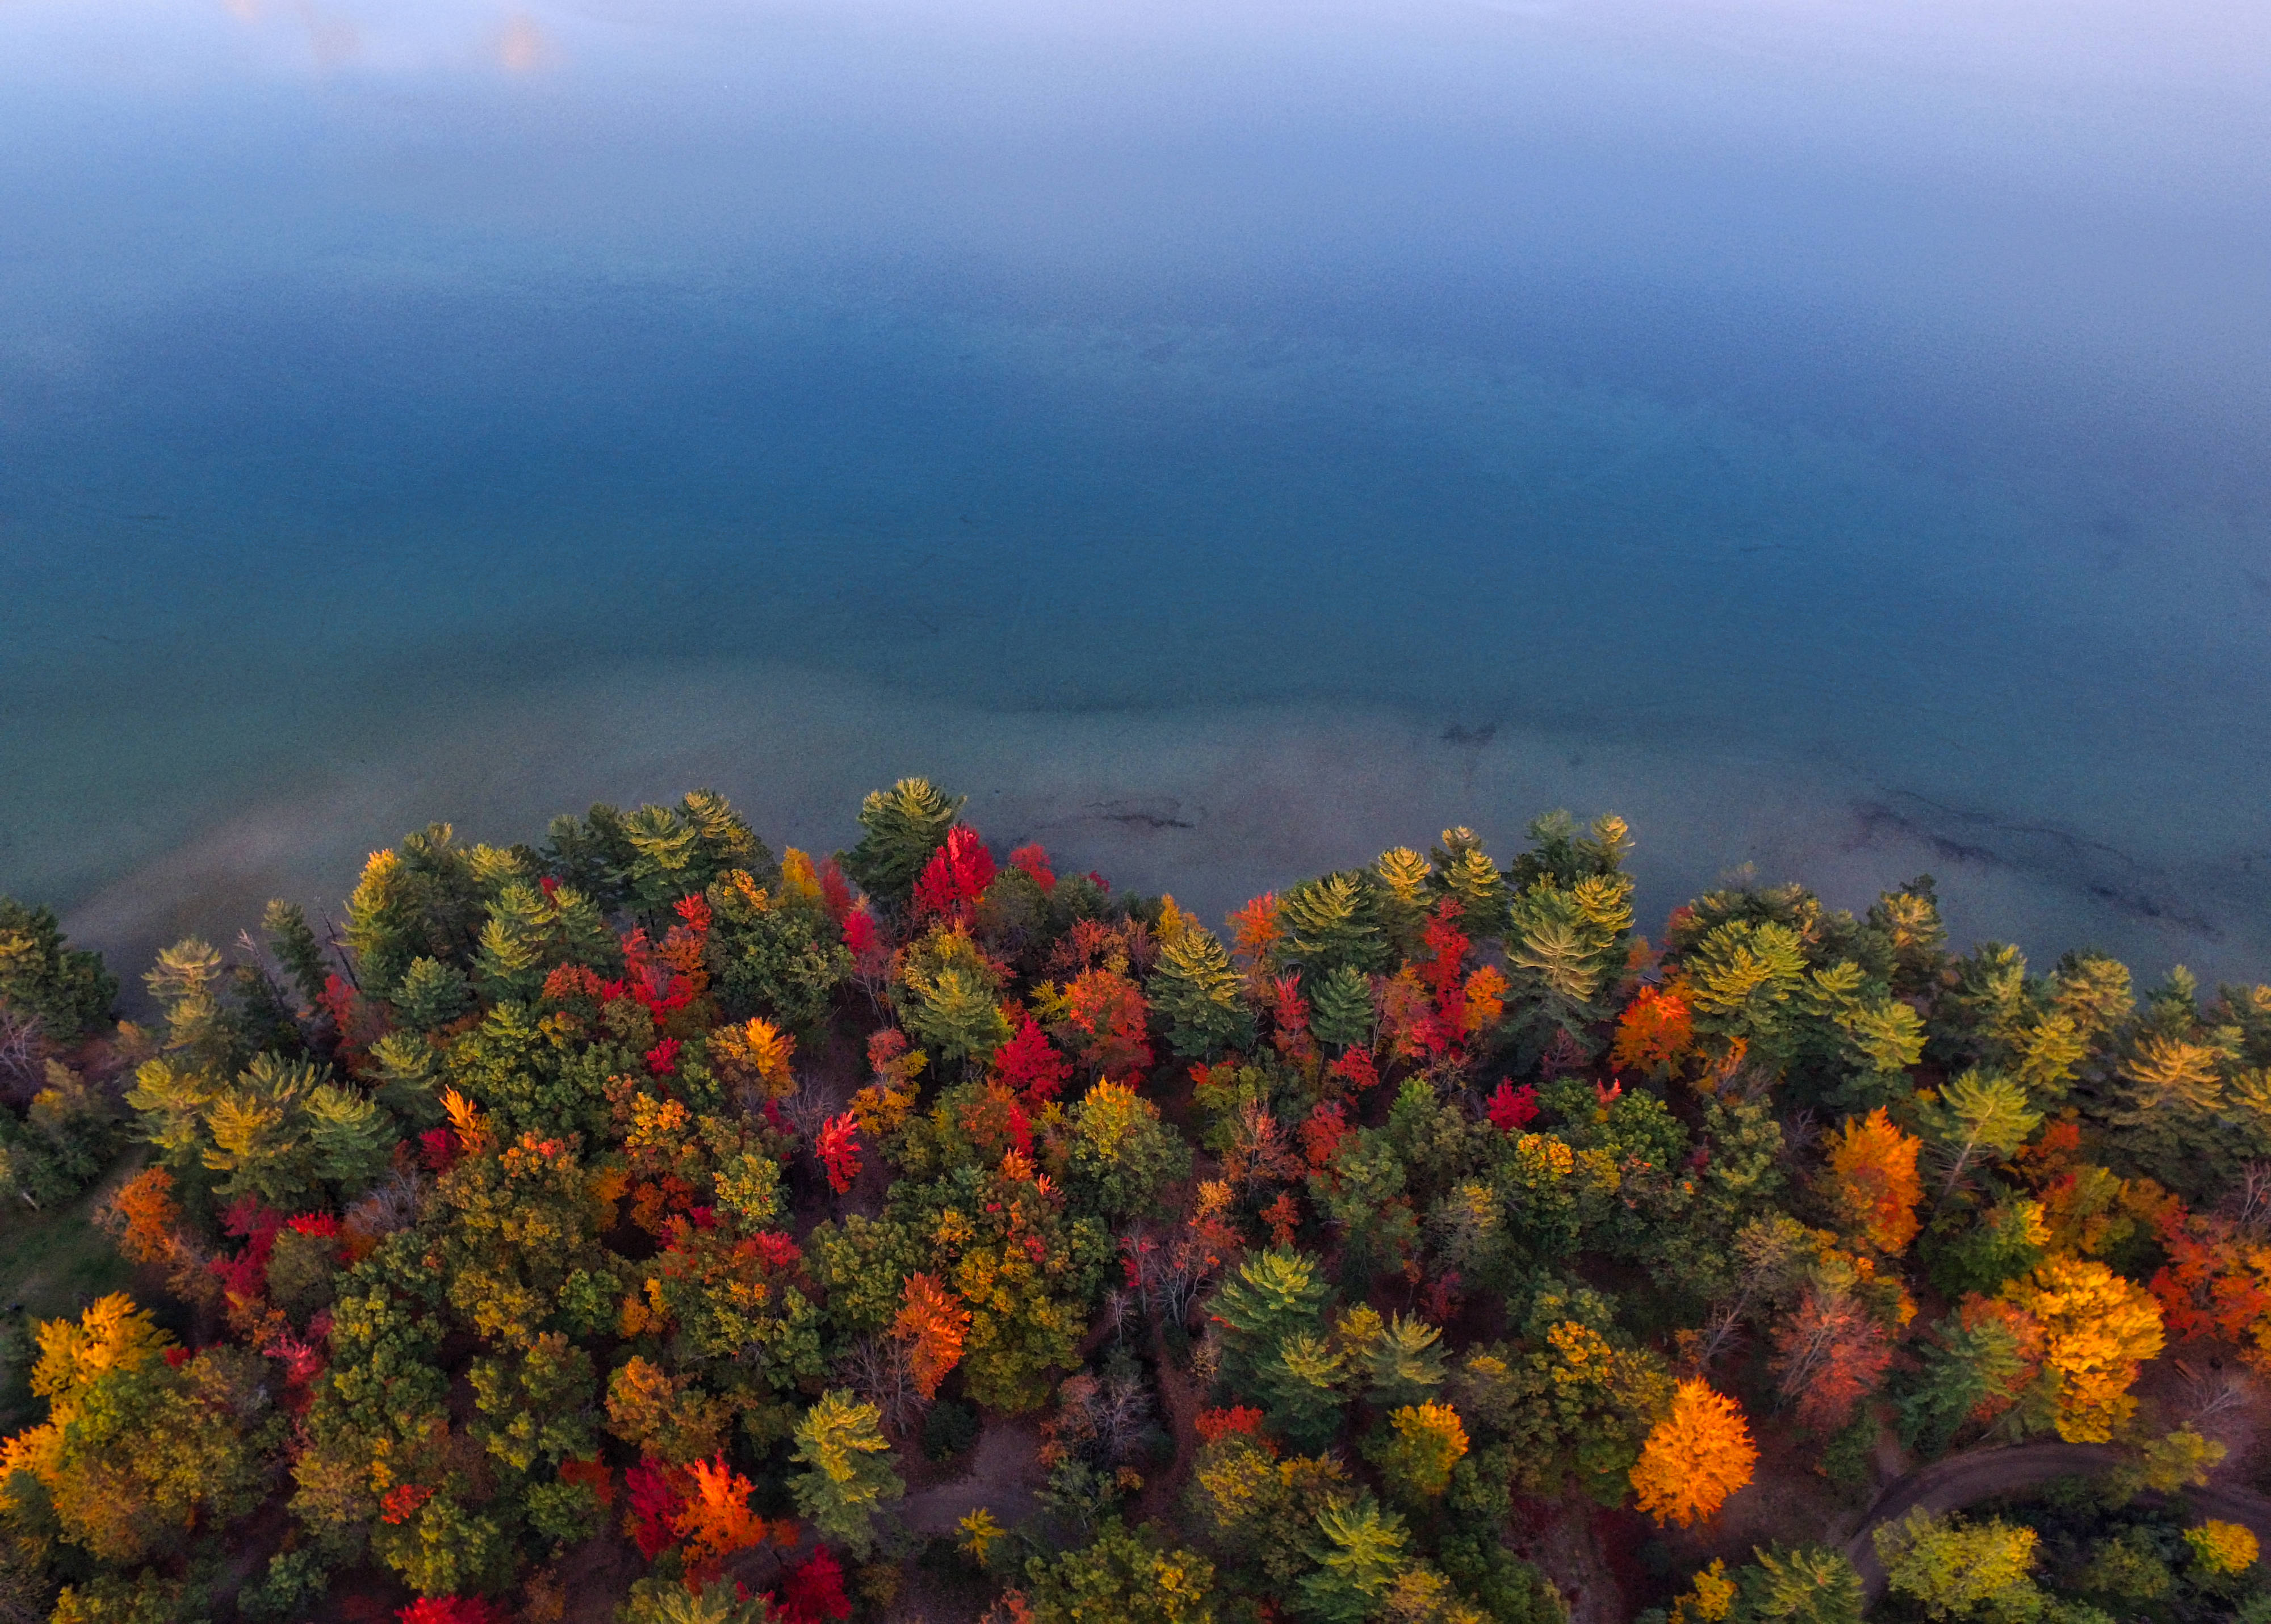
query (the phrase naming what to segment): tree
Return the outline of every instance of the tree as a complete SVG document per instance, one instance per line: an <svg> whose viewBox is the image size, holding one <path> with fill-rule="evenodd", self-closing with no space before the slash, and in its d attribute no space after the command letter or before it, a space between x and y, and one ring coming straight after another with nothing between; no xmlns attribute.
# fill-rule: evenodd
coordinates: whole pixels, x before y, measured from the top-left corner
<svg viewBox="0 0 2271 1624"><path fill-rule="evenodd" d="M1640 1508L1662 1524L1668 1520L1683 1527L1714 1515L1731 1495L1749 1482L1758 1453L1739 1406L1731 1398L1716 1392L1698 1377L1679 1382L1673 1396L1670 1413L1651 1431L1630 1474Z"/></svg>
<svg viewBox="0 0 2271 1624"><path fill-rule="evenodd" d="M1612 1051L1612 1067L1661 1075L1683 1058L1694 1043L1692 1011L1676 990L1643 985L1619 1017L1617 1035Z"/></svg>
<svg viewBox="0 0 2271 1624"><path fill-rule="evenodd" d="M1772 1364L1784 1397L1795 1404L1799 1424L1824 1436L1845 1426L1858 1402L1876 1389L1892 1362L1892 1339L1860 1301L1850 1294L1810 1285L1775 1332Z"/></svg>
<svg viewBox="0 0 2271 1624"><path fill-rule="evenodd" d="M1449 1485L1454 1466L1469 1452L1470 1441L1457 1410L1448 1404L1430 1402L1396 1409L1389 1418L1393 1435L1381 1450L1380 1462L1389 1486L1406 1500L1424 1501L1441 1496Z"/></svg>
<svg viewBox="0 0 2271 1624"><path fill-rule="evenodd" d="M1129 1531L1116 1521L1106 1523L1089 1546L1048 1558L1035 1556L1027 1562L1025 1598L1035 1624L1211 1624L1214 1569L1202 1556L1183 1549L1163 1549L1145 1531Z"/></svg>
<svg viewBox="0 0 2271 1624"><path fill-rule="evenodd" d="M118 994L118 980L107 971L100 953L68 947L56 915L48 906L30 907L0 894L0 1005L38 1019L48 1038L66 1043L103 1022Z"/></svg>
<svg viewBox="0 0 2271 1624"><path fill-rule="evenodd" d="M1943 1453L1966 1424L1983 1423L2008 1407L2037 1367L2041 1341L2041 1330L2028 1315L1977 1312L1944 1320L1923 1351L1919 1368L1899 1403L1900 1431L1904 1442L1931 1456Z"/></svg>
<svg viewBox="0 0 2271 1624"><path fill-rule="evenodd" d="M1744 1624L1861 1624L1865 1609L1865 1591L1858 1574L1841 1553L1820 1546L1802 1546L1790 1550L1778 1546L1771 1549L1754 1549L1754 1561L1739 1570L1736 1582Z"/></svg>
<svg viewBox="0 0 2271 1624"><path fill-rule="evenodd" d="M1192 1059L1209 1059L1225 1050L1250 1047L1255 1037L1254 1016L1242 997L1244 980L1231 961L1218 937L1197 924L1187 922L1175 935L1162 941L1158 965L1148 985L1150 1001L1166 1023L1169 1043L1178 1055Z"/></svg>
<svg viewBox="0 0 2271 1624"><path fill-rule="evenodd" d="M1399 1314L1365 1337L1355 1350L1365 1368L1372 1402L1383 1405L1418 1404L1430 1397L1444 1380L1445 1365L1440 1329L1420 1318Z"/></svg>
<svg viewBox="0 0 2271 1624"><path fill-rule="evenodd" d="M2025 1089L2006 1077L1973 1069L1950 1081L1924 1113L1925 1123L1947 1166L1947 1174L1939 1199L1943 1203L1975 1163L1984 1153L2007 1157L2029 1138L2043 1118L2029 1107Z"/></svg>
<svg viewBox="0 0 2271 1624"><path fill-rule="evenodd" d="M2254 1565L2260 1555L2260 1543L2256 1535L2244 1525L2210 1519L2185 1531L2185 1538L2200 1566L2214 1576L2238 1575Z"/></svg>
<svg viewBox="0 0 2271 1624"><path fill-rule="evenodd" d="M1303 883L1290 889L1278 902L1277 922L1284 935L1275 950L1278 961L1297 965L1309 972L1322 977L1344 965L1365 972L1379 968L1388 949L1371 904L1369 875L1344 871Z"/></svg>
<svg viewBox="0 0 2271 1624"><path fill-rule="evenodd" d="M2034 1529L1992 1521L1975 1524L1939 1517L1918 1507L1899 1522L1881 1523L1872 1534L1892 1592L1915 1601L1931 1620L1977 1618L2017 1620L2035 1617L2043 1601L2031 1576L2037 1538Z"/></svg>
<svg viewBox="0 0 2271 1624"><path fill-rule="evenodd" d="M912 897L915 916L955 920L966 925L972 920L976 902L995 878L996 868L990 853L975 831L964 826L949 830L944 845L933 853L916 882Z"/></svg>
<svg viewBox="0 0 2271 1624"><path fill-rule="evenodd" d="M1316 1278L1314 1262L1308 1255L1287 1248L1253 1254L1241 1263L1234 1278L1225 1283L1212 1303L1212 1316L1225 1330L1225 1352L1240 1372L1249 1376L1291 1336L1318 1330L1329 1290Z"/></svg>
<svg viewBox="0 0 2271 1624"><path fill-rule="evenodd" d="M899 779L890 790L871 792L864 800L859 817L865 833L855 847L839 858L845 873L868 893L897 907L908 904L914 883L934 853L943 846L964 798L947 796L921 777Z"/></svg>
<svg viewBox="0 0 2271 1624"><path fill-rule="evenodd" d="M1574 1490L1610 1506L1621 1501L1643 1442L1668 1407L1674 1385L1661 1360L1646 1350L1614 1345L1595 1326L1575 1319L1546 1323L1538 1345L1521 1354L1494 1346L1470 1352L1451 1389L1464 1416L1506 1439L1515 1487L1540 1498L1560 1498Z"/></svg>
<svg viewBox="0 0 2271 1624"><path fill-rule="evenodd" d="M821 1161L831 1189L838 1195L847 1194L861 1171L856 1119L848 1112L824 1120L815 1139L815 1152Z"/></svg>
<svg viewBox="0 0 2271 1624"><path fill-rule="evenodd" d="M1336 1047L1369 1048L1375 1019L1371 980L1352 965L1341 965L1324 974L1309 976L1303 983L1312 1003L1310 1029L1317 1042Z"/></svg>
<svg viewBox="0 0 2271 1624"><path fill-rule="evenodd" d="M1000 976L967 935L958 930L934 932L906 952L901 971L906 993L899 1011L908 1032L949 1057L989 1056L1011 1037L1009 1024L998 1006Z"/></svg>
<svg viewBox="0 0 2271 1624"><path fill-rule="evenodd" d="M931 1276L920 1272L908 1276L904 1286L904 1303L893 1322L892 1335L906 1345L913 1379L924 1400L934 1398L941 1382L960 1359L972 1320L971 1313Z"/></svg>
<svg viewBox="0 0 2271 1624"><path fill-rule="evenodd" d="M751 1510L747 1501L756 1487L748 1479L729 1467L721 1453L711 1461L693 1461L689 1468L692 1481L685 1503L674 1523L674 1531L685 1541L689 1573L713 1575L726 1558L763 1543L770 1531L766 1520Z"/></svg>
<svg viewBox="0 0 2271 1624"><path fill-rule="evenodd" d="M1917 1166L1921 1142L1892 1124L1883 1106L1862 1117L1849 1118L1840 1131L1829 1139L1826 1196L1841 1220L1886 1256L1899 1256L1914 1237L1919 1225L1915 1211L1923 1197Z"/></svg>
<svg viewBox="0 0 2271 1624"><path fill-rule="evenodd" d="M0 1484L21 1471L42 1487L62 1537L103 1562L130 1564L174 1554L200 1519L225 1523L249 1512L262 1496L263 1452L278 1442L260 1360L227 1346L188 1357L123 1292L91 1303L77 1322L60 1318L41 1323L31 1391L48 1403L48 1420L0 1443Z"/></svg>
<svg viewBox="0 0 2271 1624"><path fill-rule="evenodd" d="M875 1546L872 1521L883 1504L904 1494L904 1484L889 1463L889 1445L880 1429L880 1412L846 1389L825 1391L795 1426L793 1458L803 1467L790 1480L797 1507L825 1537L839 1541L863 1558Z"/></svg>
<svg viewBox="0 0 2271 1624"><path fill-rule="evenodd" d="M2160 1352L2163 1338L2160 1312L2150 1294L2095 1260L2056 1256L2044 1263L2029 1279L2006 1292L2043 1327L2044 1380L2055 1382L2055 1425L2059 1436L2069 1442L2106 1442L2134 1411L2136 1400L2128 1394L2142 1363Z"/></svg>
<svg viewBox="0 0 2271 1624"><path fill-rule="evenodd" d="M1351 1503L1327 1507L1318 1516L1316 1527L1324 1538L1316 1569L1300 1580L1296 1604L1299 1613L1320 1624L1361 1624L1376 1611L1402 1567L1408 1541L1403 1520L1363 1494Z"/></svg>
<svg viewBox="0 0 2271 1624"><path fill-rule="evenodd" d="M833 1624L852 1617L853 1605L844 1591L842 1566L824 1546L788 1572L778 1605L781 1624Z"/></svg>

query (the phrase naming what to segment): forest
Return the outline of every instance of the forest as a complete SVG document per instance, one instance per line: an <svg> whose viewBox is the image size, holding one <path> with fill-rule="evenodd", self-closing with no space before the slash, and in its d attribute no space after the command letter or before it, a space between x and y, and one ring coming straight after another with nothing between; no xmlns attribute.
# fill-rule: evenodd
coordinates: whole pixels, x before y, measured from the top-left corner
<svg viewBox="0 0 2271 1624"><path fill-rule="evenodd" d="M2202 988L2180 967L2149 983L2087 949L2039 969L2008 943L1951 944L1927 875L1852 913L1744 875L1638 930L1624 823L1547 815L1501 860L1467 830L1255 897L1219 921L986 840L954 795L912 778L867 796L846 851L774 850L719 795L555 818L540 844L469 845L437 823L374 854L336 910L277 902L223 944L193 937L158 953L136 998L44 908L0 898L0 1624L249 1621L1056 1624L1697 1624L1701 1620L2271 1620L2260 1547L2271 1519L2271 987Z"/></svg>

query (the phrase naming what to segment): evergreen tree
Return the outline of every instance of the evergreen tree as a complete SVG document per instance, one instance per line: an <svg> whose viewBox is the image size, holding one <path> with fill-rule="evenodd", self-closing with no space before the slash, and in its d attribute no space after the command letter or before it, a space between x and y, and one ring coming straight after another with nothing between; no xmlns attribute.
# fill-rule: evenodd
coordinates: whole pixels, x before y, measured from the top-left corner
<svg viewBox="0 0 2271 1624"><path fill-rule="evenodd" d="M878 1409L845 1389L823 1393L795 1426L793 1457L802 1467L790 1480L798 1508L824 1537L841 1542L863 1559L876 1543L872 1520L885 1502L904 1494L904 1483L890 1466Z"/></svg>
<svg viewBox="0 0 2271 1624"><path fill-rule="evenodd" d="M307 1006L311 1008L321 1004L331 975L329 963L299 904L275 898L266 905L263 917L263 929L272 950L293 980Z"/></svg>
<svg viewBox="0 0 2271 1624"><path fill-rule="evenodd" d="M1473 831L1463 826L1442 831L1441 844L1432 851L1433 871L1428 883L1435 897L1452 896L1461 903L1463 927L1478 937L1496 935L1501 927L1508 893L1506 882L1497 865L1484 852Z"/></svg>
<svg viewBox="0 0 2271 1624"><path fill-rule="evenodd" d="M1919 1113L1923 1123L1948 1171L1939 1198L1942 1203L1983 1156L2007 1157L2022 1144L2041 1121L2041 1114L2029 1108L2025 1091L2008 1078L1973 1069L1953 1079L1940 1091L1939 1099Z"/></svg>
<svg viewBox="0 0 2271 1624"><path fill-rule="evenodd" d="M1270 1358L1280 1344L1299 1334L1317 1334L1329 1290L1316 1277L1315 1261L1305 1253L1281 1248L1252 1254L1240 1265L1235 1277L1225 1283L1211 1304L1211 1315L1224 1330L1226 1352L1242 1371L1251 1373Z"/></svg>
<svg viewBox="0 0 2271 1624"><path fill-rule="evenodd" d="M1858 1572L1841 1553L1812 1545L1786 1549L1777 1545L1770 1549L1754 1549L1753 1564L1746 1564L1736 1577L1741 1624L1862 1624L1866 1598Z"/></svg>
<svg viewBox="0 0 2271 1624"><path fill-rule="evenodd" d="M1439 1328L1420 1318L1397 1314L1361 1352L1372 1403L1381 1407L1417 1404L1431 1397L1445 1379L1445 1361Z"/></svg>
<svg viewBox="0 0 2271 1624"><path fill-rule="evenodd" d="M0 894L0 1004L39 1019L50 1039L66 1043L104 1021L118 993L118 980L107 971L100 953L68 947L54 912L47 907L30 907Z"/></svg>
<svg viewBox="0 0 2271 1624"><path fill-rule="evenodd" d="M1352 965L1341 965L1323 976L1304 977L1304 988L1311 999L1310 1031L1318 1042L1335 1047L1368 1047L1372 1040L1375 1013L1371 984L1368 978Z"/></svg>
<svg viewBox="0 0 2271 1624"><path fill-rule="evenodd" d="M1292 887L1279 901L1278 920L1284 935L1277 948L1279 959L1321 976L1344 965L1366 972L1380 968L1387 955L1387 944L1370 896L1369 875L1343 871Z"/></svg>
<svg viewBox="0 0 2271 1624"><path fill-rule="evenodd" d="M316 1084L307 1094L304 1106L316 1175L351 1196L367 1188L383 1168L398 1136L394 1122L376 1103L353 1089L324 1082Z"/></svg>
<svg viewBox="0 0 2271 1624"><path fill-rule="evenodd" d="M1316 1520L1322 1540L1316 1569L1299 1583L1296 1605L1302 1615L1321 1624L1362 1624L1377 1612L1404 1562L1408 1539L1402 1518L1364 1495L1352 1503L1328 1507Z"/></svg>
<svg viewBox="0 0 2271 1624"><path fill-rule="evenodd" d="M1167 1023L1169 1042L1178 1055L1193 1059L1211 1058L1225 1050L1250 1047L1255 1037L1255 1017L1243 998L1243 981L1217 936L1201 926L1188 924L1161 944L1158 966L1145 987L1151 1003Z"/></svg>
<svg viewBox="0 0 2271 1624"><path fill-rule="evenodd" d="M965 798L947 796L921 777L899 779L890 790L870 792L859 813L864 836L853 849L840 858L845 872L875 898L897 909L905 907L914 883L934 853L942 846Z"/></svg>
<svg viewBox="0 0 2271 1624"><path fill-rule="evenodd" d="M403 1026L418 1032L430 1032L464 1014L474 1002L472 988L465 974L453 965L422 956L411 961L398 987L393 1002L396 1017ZM487 939L495 920L484 927L484 961L490 957ZM492 973L487 961L482 967L485 980Z"/></svg>

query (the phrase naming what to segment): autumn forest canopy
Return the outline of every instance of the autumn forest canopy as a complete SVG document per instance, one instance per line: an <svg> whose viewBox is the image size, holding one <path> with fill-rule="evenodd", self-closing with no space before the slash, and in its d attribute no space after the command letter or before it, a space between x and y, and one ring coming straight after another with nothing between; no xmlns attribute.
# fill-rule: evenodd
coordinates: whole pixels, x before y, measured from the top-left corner
<svg viewBox="0 0 2271 1624"><path fill-rule="evenodd" d="M277 902L235 935L165 949L124 1021L116 977L42 909L0 898L0 1244L28 1280L45 1248L100 1226L101 1286L0 1331L0 1624L200 1620L702 1624L986 1619L994 1624L1558 1624L1561 1620L2271 1620L2252 1457L2271 1373L2271 989L2151 981L2088 950L2037 968L2013 945L1950 943L1927 875L1850 915L1795 884L1730 883L1640 933L1621 821L1540 817L1521 853L1494 858L1468 829L1255 898L1219 921L986 840L953 795L913 778L867 796L849 850L777 853L719 796L555 818L540 845L470 846L438 823L372 857L336 910ZM1994 1494L1933 1501L1945 1461L2001 1451Z"/></svg>

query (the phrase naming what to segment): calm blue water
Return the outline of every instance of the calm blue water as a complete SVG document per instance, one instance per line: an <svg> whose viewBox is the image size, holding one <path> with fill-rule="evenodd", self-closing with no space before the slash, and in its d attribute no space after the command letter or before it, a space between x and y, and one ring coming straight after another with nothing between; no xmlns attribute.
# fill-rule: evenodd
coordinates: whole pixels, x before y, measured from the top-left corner
<svg viewBox="0 0 2271 1624"><path fill-rule="evenodd" d="M2022 933L2044 957L2082 939L2222 974L2271 972L2271 20L2252 4L780 4L4 0L0 57L0 887L81 907L82 928L126 947L270 889L336 898L357 853L432 815L517 838L542 808L718 783L794 838L844 844L856 791L889 771L927 769L992 795L989 832L1039 831L1143 883L1195 884L1211 907L1308 861L1346 861L1459 816L1507 840L1543 805L1638 808L1652 906L1743 860L1817 879L1842 902L1932 867L1962 933Z"/></svg>

